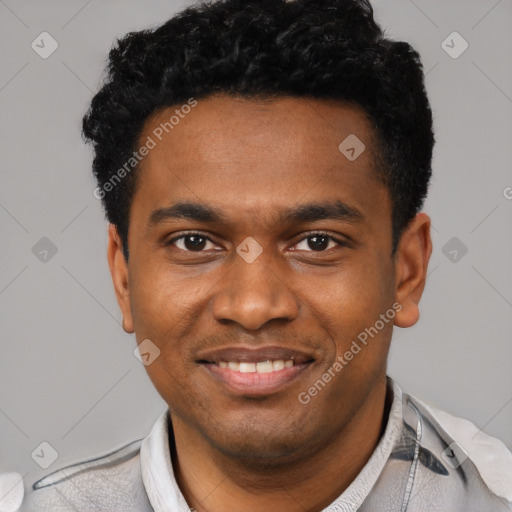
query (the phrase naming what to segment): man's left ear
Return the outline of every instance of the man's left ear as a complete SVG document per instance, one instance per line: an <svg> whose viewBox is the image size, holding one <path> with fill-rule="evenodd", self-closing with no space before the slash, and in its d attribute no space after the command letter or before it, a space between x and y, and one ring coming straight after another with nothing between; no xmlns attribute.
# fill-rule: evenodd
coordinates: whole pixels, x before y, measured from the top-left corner
<svg viewBox="0 0 512 512"><path fill-rule="evenodd" d="M403 308L396 313L394 324L399 327L411 327L419 320L419 304L426 282L426 275L429 261L432 251L432 243L430 233L431 222L429 216L424 213L419 213L410 222L404 230L400 239L395 257L395 294L396 300Z"/></svg>

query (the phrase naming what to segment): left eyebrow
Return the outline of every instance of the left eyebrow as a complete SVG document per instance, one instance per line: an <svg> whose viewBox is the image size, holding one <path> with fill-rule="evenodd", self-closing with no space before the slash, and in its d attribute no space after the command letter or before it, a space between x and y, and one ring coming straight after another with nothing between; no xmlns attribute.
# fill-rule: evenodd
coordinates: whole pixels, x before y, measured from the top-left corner
<svg viewBox="0 0 512 512"><path fill-rule="evenodd" d="M364 221L364 215L356 208L348 205L339 200L331 203L311 203L300 205L297 207L286 210L279 216L282 223L304 223L313 222L321 220L336 220L355 223Z"/></svg>

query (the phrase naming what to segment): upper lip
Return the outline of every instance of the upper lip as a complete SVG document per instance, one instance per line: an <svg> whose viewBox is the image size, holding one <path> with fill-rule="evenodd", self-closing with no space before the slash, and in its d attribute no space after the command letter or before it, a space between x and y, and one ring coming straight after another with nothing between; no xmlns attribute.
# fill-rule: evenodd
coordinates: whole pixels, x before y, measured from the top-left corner
<svg viewBox="0 0 512 512"><path fill-rule="evenodd" d="M255 349L241 346L235 347L220 348L203 352L198 355L198 362L214 363L218 364L219 361L232 362L261 362L269 360L293 360L295 364L300 364L313 361L314 359L311 354L299 350L277 346L266 346Z"/></svg>

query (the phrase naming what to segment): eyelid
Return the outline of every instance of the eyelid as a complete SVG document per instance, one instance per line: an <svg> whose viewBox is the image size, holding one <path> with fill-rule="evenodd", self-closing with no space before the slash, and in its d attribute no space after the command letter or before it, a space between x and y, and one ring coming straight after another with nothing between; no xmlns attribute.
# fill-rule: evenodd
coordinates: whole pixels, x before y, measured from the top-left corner
<svg viewBox="0 0 512 512"><path fill-rule="evenodd" d="M316 236L322 236L326 237L335 242L338 246L345 247L349 245L349 242L345 240L344 241L342 236L334 235L327 231L317 230L316 231L312 231L301 234L301 238L296 242L292 245L296 245L311 237ZM322 251L303 251L305 252L320 253L329 251L329 249Z"/></svg>
<svg viewBox="0 0 512 512"><path fill-rule="evenodd" d="M191 236L198 236L204 238L212 244L219 245L211 239L209 235L198 231L191 231L189 232L182 233L177 236L173 236L172 238L165 242L165 245L174 245L175 242L181 239ZM206 252L204 251L188 251L181 249L179 249L183 252L197 253Z"/></svg>

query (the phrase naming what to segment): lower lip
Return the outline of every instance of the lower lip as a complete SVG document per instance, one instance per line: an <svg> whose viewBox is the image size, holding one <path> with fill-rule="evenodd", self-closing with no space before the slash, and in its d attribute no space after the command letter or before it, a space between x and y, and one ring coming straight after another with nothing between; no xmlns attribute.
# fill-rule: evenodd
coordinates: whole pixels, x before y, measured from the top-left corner
<svg viewBox="0 0 512 512"><path fill-rule="evenodd" d="M311 366L311 362L307 363L299 364L276 371L265 373L252 372L244 373L232 370L228 367L222 368L213 363L203 363L202 365L208 372L213 377L224 384L233 391L240 394L249 395L253 396L274 393L281 390L299 377L305 370Z"/></svg>

